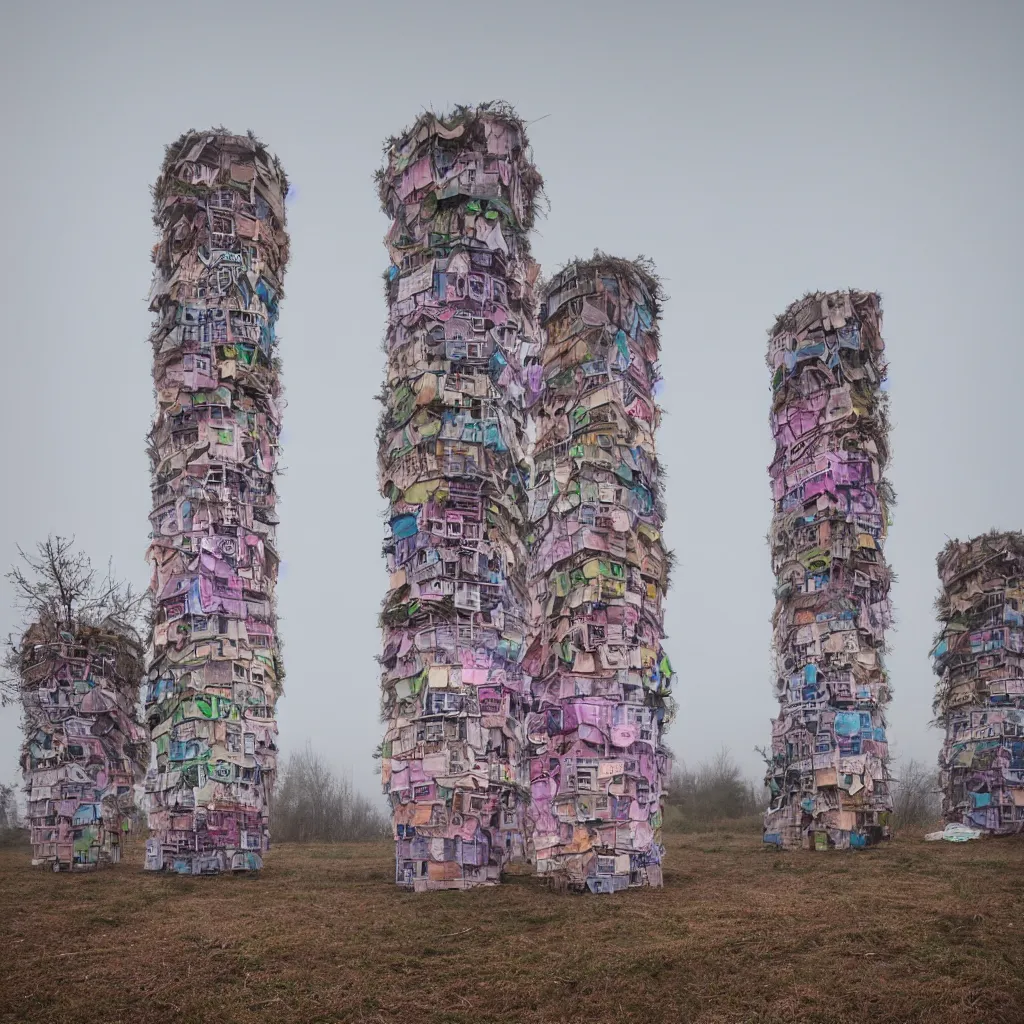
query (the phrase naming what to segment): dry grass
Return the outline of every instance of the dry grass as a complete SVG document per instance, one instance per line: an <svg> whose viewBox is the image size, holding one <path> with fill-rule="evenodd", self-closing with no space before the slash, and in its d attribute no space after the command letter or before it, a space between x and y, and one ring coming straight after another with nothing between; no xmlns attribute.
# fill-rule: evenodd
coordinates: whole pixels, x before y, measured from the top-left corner
<svg viewBox="0 0 1024 1024"><path fill-rule="evenodd" d="M283 846L272 851L262 878L185 879L141 874L141 854L105 873L67 877L30 869L24 848L0 851L0 1022L132 1022L386 1022L454 1024L541 1022L906 1022L999 1024L1024 1021L1024 840L1010 839L954 845L904 837L875 852L778 854L761 848L758 834L745 830L671 835L666 888L596 898L555 894L531 876L515 876L498 890L413 895L394 889L388 845Z"/></svg>

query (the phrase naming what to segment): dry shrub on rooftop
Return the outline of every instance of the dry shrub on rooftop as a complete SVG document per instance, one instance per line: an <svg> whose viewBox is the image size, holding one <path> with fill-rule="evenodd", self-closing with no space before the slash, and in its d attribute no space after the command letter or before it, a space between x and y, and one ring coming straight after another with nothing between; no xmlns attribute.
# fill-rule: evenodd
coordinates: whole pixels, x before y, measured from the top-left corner
<svg viewBox="0 0 1024 1024"><path fill-rule="evenodd" d="M496 100L475 105L455 104L449 112L423 111L412 125L396 135L389 136L384 142L383 147L386 165L375 172L374 180L383 209L387 212L387 198L390 187L389 170L392 151L397 147L403 146L423 128L436 121L448 131L462 124L466 129L464 135L450 140L436 135L429 144L442 148L462 149L476 137L477 142L481 141L484 121L503 123L519 136L522 145L511 153L518 166L520 179L525 193L525 218L518 228L525 232L533 227L537 214L544 211L546 203L542 177L533 162L526 130L527 125L508 102Z"/></svg>

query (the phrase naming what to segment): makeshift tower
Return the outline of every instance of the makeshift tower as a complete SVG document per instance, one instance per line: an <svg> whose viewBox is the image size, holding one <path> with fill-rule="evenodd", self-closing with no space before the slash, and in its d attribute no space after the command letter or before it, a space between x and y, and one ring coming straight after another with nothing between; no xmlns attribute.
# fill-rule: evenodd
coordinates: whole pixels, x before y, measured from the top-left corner
<svg viewBox="0 0 1024 1024"><path fill-rule="evenodd" d="M279 163L254 136L188 132L170 147L155 188L154 220L163 237L154 250L155 273L150 305L157 318L151 336L157 409L149 447L152 470L151 588L155 604L145 708L156 760L145 785L152 838L147 842L146 868L196 874L259 869L269 844L268 802L276 765L275 707L284 674L278 650L274 594L279 559L276 548L275 478L282 405L275 332L288 249L284 205L288 182Z"/></svg>
<svg viewBox="0 0 1024 1024"><path fill-rule="evenodd" d="M142 641L132 628L107 617L100 623L37 621L25 632L20 645L20 682L25 738L21 755L34 864L51 864L55 870L92 868L120 861L121 824L134 813L134 786L143 779L149 745L136 709L138 686L143 673Z"/></svg>
<svg viewBox="0 0 1024 1024"><path fill-rule="evenodd" d="M524 667L532 679L533 708L526 725L531 748L531 845L539 873L559 875L571 887L606 893L636 885L662 885L661 801L671 761L661 742L672 669L662 648L664 601L671 561L662 541L663 512L655 438L660 413L653 395L658 378L660 288L650 265L596 254L592 260L572 263L547 285L541 313L545 329L541 364L527 370L533 455L529 518L532 642Z"/></svg>
<svg viewBox="0 0 1024 1024"><path fill-rule="evenodd" d="M1024 534L992 532L964 542L950 541L936 559L942 588L936 604L942 632L931 653L938 678L935 707L938 722L946 731L940 759L940 783L943 795L943 816L947 823L958 823L997 835L1024 832Z"/></svg>
<svg viewBox="0 0 1024 1024"><path fill-rule="evenodd" d="M521 361L538 350L533 287L538 271L529 254L528 237L541 180L530 160L523 124L510 108L500 104L458 109L448 118L426 114L387 147L387 165L379 174L380 203L392 222L385 240L391 261L387 274L387 373L378 438L380 490L390 503L389 528L384 545L391 586L383 605L382 708L387 725L381 750L383 784L393 810L397 883L414 889L459 888L497 882L506 861L524 851L523 797L526 791L522 722L528 691L520 665L525 649L525 561L521 538L525 501Z"/></svg>
<svg viewBox="0 0 1024 1024"><path fill-rule="evenodd" d="M767 779L772 799L764 823L764 840L784 847L865 847L889 836L888 819L891 808L884 710L891 697L883 656L886 628L891 624L890 573L882 552L893 495L884 473L889 454L885 360L879 295L853 291L810 295L792 304L771 329L767 362L773 372L771 424L777 450L770 468L775 509L769 538L776 581L774 616L775 691L781 710L773 725Z"/></svg>

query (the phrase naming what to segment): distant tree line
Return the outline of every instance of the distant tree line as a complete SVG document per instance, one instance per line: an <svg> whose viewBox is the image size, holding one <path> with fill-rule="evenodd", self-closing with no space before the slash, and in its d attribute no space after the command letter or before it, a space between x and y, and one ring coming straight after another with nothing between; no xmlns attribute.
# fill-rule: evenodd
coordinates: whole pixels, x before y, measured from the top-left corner
<svg viewBox="0 0 1024 1024"><path fill-rule="evenodd" d="M665 800L665 828L670 831L680 831L695 827L701 830L716 823L738 822L746 818L753 826L768 804L768 793L762 783L746 778L728 750L723 749L716 756L692 769L681 763L673 770ZM895 829L933 825L941 818L941 803L937 770L915 759L894 763L892 769L893 825Z"/></svg>
<svg viewBox="0 0 1024 1024"><path fill-rule="evenodd" d="M767 793L762 784L744 777L741 769L727 749L723 749L716 755L692 768L683 763L677 764L672 773L665 801L665 828L672 831L679 831L694 826L703 827L714 822L748 819L760 814L767 805Z"/></svg>
<svg viewBox="0 0 1024 1024"><path fill-rule="evenodd" d="M890 784L893 801L893 822L895 828L932 825L941 819L941 799L937 769L915 759L897 763L892 768L893 777Z"/></svg>
<svg viewBox="0 0 1024 1024"><path fill-rule="evenodd" d="M345 842L377 840L390 836L390 825L381 808L356 791L348 777L337 774L322 756L307 745L303 750L292 754L285 762L274 790L271 817L273 839L278 842Z"/></svg>
<svg viewBox="0 0 1024 1024"><path fill-rule="evenodd" d="M272 814L273 839L278 842L338 842L373 841L388 838L391 833L389 821L382 809L354 789L350 779L335 772L323 757L307 746L304 750L294 753L285 761L274 791ZM27 832L19 816L16 787L0 783L0 847L27 841ZM145 817L134 808L131 817L138 818L133 829L145 834Z"/></svg>
<svg viewBox="0 0 1024 1024"><path fill-rule="evenodd" d="M286 759L274 792L273 835L277 842L345 842L381 840L390 836L390 826L384 811L354 789L350 779L335 772L321 755L308 747ZM717 823L758 823L767 802L767 792L761 784L745 777L727 749L721 751L714 758L700 763L694 770L680 763L673 772L665 800L665 828L673 832L695 827L701 830ZM925 826L935 824L941 818L937 771L912 758L896 768L892 782L895 828ZM26 841L26 832L19 816L15 786L0 784L0 846ZM137 823L144 831L144 820Z"/></svg>

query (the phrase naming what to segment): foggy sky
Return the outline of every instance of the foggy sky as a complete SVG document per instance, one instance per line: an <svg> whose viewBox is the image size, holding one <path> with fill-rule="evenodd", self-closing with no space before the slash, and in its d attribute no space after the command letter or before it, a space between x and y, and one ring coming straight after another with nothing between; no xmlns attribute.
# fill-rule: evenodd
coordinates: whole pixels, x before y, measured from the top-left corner
<svg viewBox="0 0 1024 1024"><path fill-rule="evenodd" d="M750 776L762 773L755 747L770 743L772 578L765 539L771 515L766 332L777 313L808 290L855 287L883 293L895 455L888 472L899 499L885 554L896 572L889 735L897 755L935 761L941 734L931 726L934 557L947 538L1024 526L1024 475L1015 467L1024 351L1015 309L1022 289L1022 4L989 2L811 3L570 2L377 4L251 2L240 6L97 2L6 4L0 40L0 184L5 201L0 259L3 285L0 569L47 532L71 533L96 561L145 586L149 496L144 440L153 409L149 352L150 190L167 144L188 128L252 129L279 155L295 188L287 214L292 244L279 332L286 398L279 540L284 559L278 593L287 677L278 715L284 754L309 740L370 795L379 791L370 754L379 741L376 615L388 581L379 552L385 503L377 496L374 436L386 309L379 276L388 262L372 179L384 141L424 110L503 97L525 118L551 207L532 243L545 272L598 247L618 257L652 256L669 292L662 323L665 415L658 442L668 476L666 540L679 557L665 617L680 715L666 738L678 757L693 765L727 745ZM0 712L0 782L17 778L18 712ZM7 581L0 582L0 634L17 628Z"/></svg>

